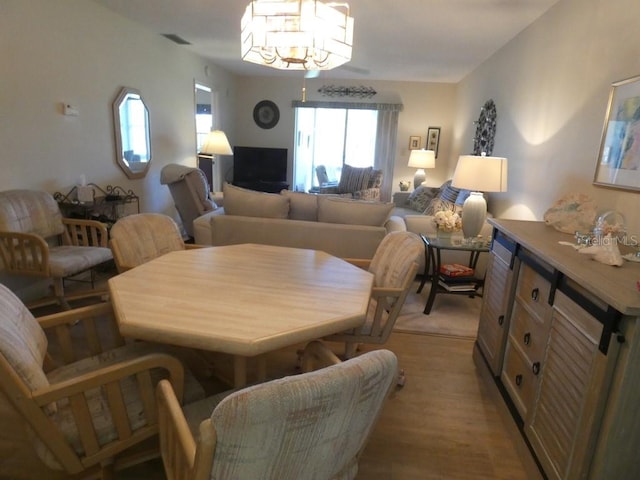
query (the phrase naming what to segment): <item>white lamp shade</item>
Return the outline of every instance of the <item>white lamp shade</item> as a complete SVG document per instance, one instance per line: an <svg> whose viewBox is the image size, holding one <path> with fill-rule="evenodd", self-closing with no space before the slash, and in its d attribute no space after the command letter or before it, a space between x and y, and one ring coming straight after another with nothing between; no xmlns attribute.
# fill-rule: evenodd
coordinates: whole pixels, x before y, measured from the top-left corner
<svg viewBox="0 0 640 480"><path fill-rule="evenodd" d="M507 159L502 157L463 155L459 158L452 181L452 186L457 188L485 192L503 192L507 191Z"/></svg>
<svg viewBox="0 0 640 480"><path fill-rule="evenodd" d="M231 155L234 153L224 132L220 130L214 130L209 133L202 147L200 153L214 155L212 154L223 155Z"/></svg>
<svg viewBox="0 0 640 480"><path fill-rule="evenodd" d="M409 167L422 169L429 168L435 168L435 152L431 150L426 150L412 150L410 156L408 164Z"/></svg>

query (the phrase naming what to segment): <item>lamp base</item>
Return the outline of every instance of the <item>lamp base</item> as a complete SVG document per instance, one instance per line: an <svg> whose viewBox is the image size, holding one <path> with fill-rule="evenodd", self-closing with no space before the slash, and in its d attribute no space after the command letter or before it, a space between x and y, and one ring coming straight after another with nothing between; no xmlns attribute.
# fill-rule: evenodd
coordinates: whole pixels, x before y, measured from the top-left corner
<svg viewBox="0 0 640 480"><path fill-rule="evenodd" d="M414 185L414 189L417 189L426 179L426 175L424 169L418 169L415 174L413 183Z"/></svg>
<svg viewBox="0 0 640 480"><path fill-rule="evenodd" d="M462 217L462 227L464 238L472 238L478 236L485 222L487 214L487 205L483 195L481 192L471 192L470 194L463 204Z"/></svg>

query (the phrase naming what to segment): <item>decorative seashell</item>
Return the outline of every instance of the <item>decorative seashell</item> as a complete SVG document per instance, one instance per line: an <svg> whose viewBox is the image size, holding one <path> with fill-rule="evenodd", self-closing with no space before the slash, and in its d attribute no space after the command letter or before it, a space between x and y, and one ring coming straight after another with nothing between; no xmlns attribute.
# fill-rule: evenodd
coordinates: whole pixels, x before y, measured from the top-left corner
<svg viewBox="0 0 640 480"><path fill-rule="evenodd" d="M578 252L593 255L593 259L606 265L619 266L623 265L624 261L618 247L616 239L612 238L611 234L609 234L604 237L602 237L599 243L580 249Z"/></svg>

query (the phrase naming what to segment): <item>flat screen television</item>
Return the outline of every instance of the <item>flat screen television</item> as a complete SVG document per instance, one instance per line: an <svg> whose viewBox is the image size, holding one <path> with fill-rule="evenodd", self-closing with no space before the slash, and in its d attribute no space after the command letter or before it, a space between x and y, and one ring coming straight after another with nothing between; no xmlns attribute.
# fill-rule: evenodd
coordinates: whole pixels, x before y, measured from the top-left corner
<svg viewBox="0 0 640 480"><path fill-rule="evenodd" d="M287 172L287 148L268 148L258 147L234 146L233 169L233 183L239 185L248 183L267 182L265 183L278 182L286 182Z"/></svg>

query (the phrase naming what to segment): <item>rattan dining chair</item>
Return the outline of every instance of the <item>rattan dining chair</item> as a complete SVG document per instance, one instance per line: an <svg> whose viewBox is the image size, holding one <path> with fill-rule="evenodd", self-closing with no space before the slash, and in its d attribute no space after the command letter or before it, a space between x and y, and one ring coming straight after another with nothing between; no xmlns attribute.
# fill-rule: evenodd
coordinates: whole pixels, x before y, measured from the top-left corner
<svg viewBox="0 0 640 480"><path fill-rule="evenodd" d="M325 340L345 343L345 358L352 358L356 353L357 346L362 343L369 344L382 344L386 343L404 304L408 293L417 272L420 255L424 254L424 246L418 235L410 232L402 232L398 231L386 235L378 247L371 261L351 260L355 265L365 268L374 275L374 284L372 289L366 322L360 327L326 337Z"/></svg>
<svg viewBox="0 0 640 480"><path fill-rule="evenodd" d="M204 398L203 388L176 357L164 352L162 347L144 342L125 343L119 335L110 303L101 303L36 318L6 286L0 285L0 413L0 423L5 427L16 424L22 432L15 431L14 435L32 448L46 467L72 475L110 478L111 471L137 458L141 461L158 454L157 443L153 443L158 430L154 388L159 380L168 379L178 398L192 401ZM131 450L144 445L145 456ZM11 434L5 430L2 442Z"/></svg>
<svg viewBox="0 0 640 480"><path fill-rule="evenodd" d="M185 244L177 225L173 219L166 215L155 213L142 213L123 217L114 224L111 230L109 243L117 269L119 273L126 271L167 253L192 248L200 248L200 246L191 244Z"/></svg>
<svg viewBox="0 0 640 480"><path fill-rule="evenodd" d="M64 280L90 270L112 259L111 251L107 246L107 230L105 225L100 222L92 220L64 218L55 199L48 192L33 190L10 190L0 192L0 258L5 271L13 275L39 277L52 280L53 297L30 303L31 308L56 302L65 309L70 309L69 300L105 295L107 290L94 288L92 279L92 288L77 291L72 294L65 293Z"/></svg>
<svg viewBox="0 0 640 480"><path fill-rule="evenodd" d="M309 479L321 480L354 479L358 471L358 459L375 424L397 374L397 358L392 352L382 349L342 362L319 341L308 344L304 354L305 373L267 382L240 390L211 397L181 408L168 382L159 382L157 396L160 427L160 448L168 480L236 479L290 480ZM309 372L314 358L330 366Z"/></svg>

